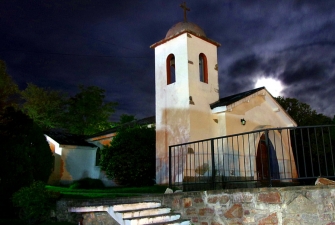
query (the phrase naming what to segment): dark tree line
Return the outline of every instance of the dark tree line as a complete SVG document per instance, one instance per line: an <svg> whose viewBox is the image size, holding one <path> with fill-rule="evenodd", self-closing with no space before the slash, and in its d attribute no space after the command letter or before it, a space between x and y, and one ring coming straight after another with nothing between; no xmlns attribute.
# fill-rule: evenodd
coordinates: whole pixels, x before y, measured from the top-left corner
<svg viewBox="0 0 335 225"><path fill-rule="evenodd" d="M305 126L320 125L333 124L333 120L329 117L320 113L317 113L316 110L313 110L310 105L309 105L298 100L294 98L290 98L280 97L275 98L277 101L283 108L292 118L296 122L298 126Z"/></svg>
<svg viewBox="0 0 335 225"><path fill-rule="evenodd" d="M17 85L6 72L5 63L0 60L0 108L13 107L20 110L30 117L39 126L44 130L55 128L62 129L74 134L89 135L108 129L115 125L109 120L115 109L117 103L113 102L107 102L105 99L105 90L95 86L87 86L78 85L79 92L73 96L70 96L64 92L47 88L38 87L30 82L24 90L19 90Z"/></svg>
<svg viewBox="0 0 335 225"><path fill-rule="evenodd" d="M53 156L44 134L45 129L59 128L75 134L92 134L109 128L114 125L109 120L110 116L114 111L116 103L110 102L105 102L105 90L94 86L85 87L79 85L79 92L73 96L69 96L65 93L59 91L38 87L33 84L29 84L25 90L19 90L18 86L6 71L6 66L4 62L0 60L0 138L1 142L0 175L0 217L12 216L15 211L12 207L11 199L14 192L18 191L22 187L31 185L35 181L47 182L53 167Z"/></svg>
<svg viewBox="0 0 335 225"><path fill-rule="evenodd" d="M298 101L297 99L291 98L278 97L276 100L297 123L298 126L302 126L305 128L299 129L291 129L291 143L299 176L301 178L300 182L307 184L313 184L315 181L315 177L321 176L326 177L335 177L335 171L335 127L331 126L323 127L317 125L334 125L334 120L327 116L317 112L311 108L308 104ZM311 127L304 127L306 126L313 126Z"/></svg>
<svg viewBox="0 0 335 225"><path fill-rule="evenodd" d="M73 134L90 135L110 128L114 125L109 119L112 114L115 110L116 103L112 102L105 102L105 91L99 87L93 86L86 87L81 85L79 87L79 93L71 97L70 97L65 93L55 90L42 88L32 84L28 84L27 88L20 93L24 101L21 109L43 129L61 128Z"/></svg>

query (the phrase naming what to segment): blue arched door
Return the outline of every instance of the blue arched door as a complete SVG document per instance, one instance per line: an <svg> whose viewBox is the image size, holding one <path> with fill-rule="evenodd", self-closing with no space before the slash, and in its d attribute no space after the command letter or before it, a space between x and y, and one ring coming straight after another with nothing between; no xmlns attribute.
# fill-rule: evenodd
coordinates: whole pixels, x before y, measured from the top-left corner
<svg viewBox="0 0 335 225"><path fill-rule="evenodd" d="M267 148L265 136L263 133L258 144L256 157L256 161L257 179L260 180L269 180L269 179L271 175L271 179L278 179L280 178L279 173L279 167L278 162L273 144L269 139L268 142L268 146Z"/></svg>

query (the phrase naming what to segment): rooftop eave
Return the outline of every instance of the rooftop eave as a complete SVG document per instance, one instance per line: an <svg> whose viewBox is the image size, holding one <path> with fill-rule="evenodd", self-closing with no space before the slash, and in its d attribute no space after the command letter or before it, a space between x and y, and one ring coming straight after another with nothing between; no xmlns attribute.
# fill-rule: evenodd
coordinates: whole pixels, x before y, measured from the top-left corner
<svg viewBox="0 0 335 225"><path fill-rule="evenodd" d="M164 39L151 45L150 48L155 48L160 45L165 43L170 40L175 38L185 33L188 33L193 35L197 37L214 45L220 48L221 44L217 42L206 37L200 35L192 31L185 29L174 35Z"/></svg>
<svg viewBox="0 0 335 225"><path fill-rule="evenodd" d="M74 149L79 150L77 149L86 150L93 150L97 149L97 146L93 147L95 146L89 146L73 145L61 144L60 143L59 148L68 149Z"/></svg>
<svg viewBox="0 0 335 225"><path fill-rule="evenodd" d="M226 107L226 110L224 111L232 111L234 107L235 107L243 103L251 101L249 100L254 97L260 95L265 96L267 92L265 88L264 90L263 88L259 90L258 91L248 95L235 101L224 102L220 102L220 100L211 104L210 105L213 111L215 108L222 107Z"/></svg>
<svg viewBox="0 0 335 225"><path fill-rule="evenodd" d="M60 144L52 138L49 136L45 134L44 135L46 138L47 142L49 142L55 145L55 146L59 146Z"/></svg>
<svg viewBox="0 0 335 225"><path fill-rule="evenodd" d="M214 108L210 111L214 114L217 114L222 113L227 111L227 107L225 106L219 106Z"/></svg>
<svg viewBox="0 0 335 225"><path fill-rule="evenodd" d="M118 132L113 132L113 133L101 135L93 137L86 139L86 141L97 141L111 138L117 135L115 134Z"/></svg>
<svg viewBox="0 0 335 225"><path fill-rule="evenodd" d="M272 93L267 92L266 99L270 107L276 113L285 121L287 125L285 126L290 127L296 127L297 125L297 124L294 120L282 107L275 99L271 94Z"/></svg>

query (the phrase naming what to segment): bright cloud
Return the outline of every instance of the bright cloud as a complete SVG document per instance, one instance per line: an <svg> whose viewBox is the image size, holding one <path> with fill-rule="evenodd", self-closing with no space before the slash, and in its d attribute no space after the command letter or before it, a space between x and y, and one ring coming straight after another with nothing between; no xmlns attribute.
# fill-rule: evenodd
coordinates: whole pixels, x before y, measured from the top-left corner
<svg viewBox="0 0 335 225"><path fill-rule="evenodd" d="M284 87L281 82L281 81L271 78L267 78L263 77L257 80L255 84L255 88L263 87L264 86L274 97L278 97L278 96L282 95L281 92L284 88Z"/></svg>

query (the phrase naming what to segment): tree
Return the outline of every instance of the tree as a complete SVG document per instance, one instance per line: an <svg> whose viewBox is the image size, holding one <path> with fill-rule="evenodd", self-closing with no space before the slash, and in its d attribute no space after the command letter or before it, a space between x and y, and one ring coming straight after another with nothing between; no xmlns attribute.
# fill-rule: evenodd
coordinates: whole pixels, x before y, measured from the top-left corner
<svg viewBox="0 0 335 225"><path fill-rule="evenodd" d="M110 116L115 110L116 103L112 102L104 102L105 95L105 91L99 87L93 86L86 87L84 86L79 86L80 92L73 97L70 98L68 102L68 110L65 115L66 119L64 126L68 131L74 134L81 134L88 135L92 134L111 128L112 124L109 120Z"/></svg>
<svg viewBox="0 0 335 225"><path fill-rule="evenodd" d="M123 114L120 116L120 122L118 124L120 125L125 124L127 123L136 121L136 120L135 116L131 115Z"/></svg>
<svg viewBox="0 0 335 225"><path fill-rule="evenodd" d="M59 128L65 129L69 132L75 134L81 134L88 135L108 129L112 127L112 124L109 119L114 110L116 103L112 102L105 102L105 91L99 87L93 86L86 87L84 86L79 86L80 92L74 96L69 98L67 94L62 92L49 89L42 88L30 83L29 83L26 89L20 93L25 101L23 105L22 110L39 125L42 129Z"/></svg>
<svg viewBox="0 0 335 225"><path fill-rule="evenodd" d="M294 98L286 98L279 96L275 98L277 101L283 108L296 122L298 126L320 125L325 124L332 124L332 119L320 113L318 113L314 110L308 104L301 102L298 100Z"/></svg>
<svg viewBox="0 0 335 225"><path fill-rule="evenodd" d="M23 187L18 191L14 193L12 200L14 205L20 208L20 212L19 215L20 219L24 220L28 224L37 224L41 222L50 218L50 210L54 207L56 198L57 197L57 193L50 191L45 188L45 183L40 181L35 181L28 187Z"/></svg>
<svg viewBox="0 0 335 225"><path fill-rule="evenodd" d="M42 128L43 130L53 128L60 128L63 126L64 116L66 108L66 94L54 90L41 88L29 82L27 88L20 93L25 102L23 105L22 110Z"/></svg>
<svg viewBox="0 0 335 225"><path fill-rule="evenodd" d="M51 173L53 165L53 157L50 149L42 130L26 115L20 111L16 110L11 107L7 107L0 115L0 132L1 146L0 169L0 203L2 209L6 209L10 204L9 198L20 188L24 186L29 186L34 180L47 181Z"/></svg>
<svg viewBox="0 0 335 225"><path fill-rule="evenodd" d="M2 110L7 107L16 107L17 105L16 99L15 96L18 92L18 90L19 90L17 85L7 73L6 71L6 67L5 62L4 62L0 60L0 110Z"/></svg>
<svg viewBox="0 0 335 225"><path fill-rule="evenodd" d="M335 123L331 118L315 111L308 104L301 102L294 98L277 97L276 100L297 123L298 126L317 126L306 128L291 131L291 139L293 152L299 172L301 177L312 177L316 174L326 176L329 174L334 174L333 167L332 168L333 153L329 150L334 149L334 127L321 127L315 125L327 125ZM309 184L313 180L308 180L308 179L306 181L300 180ZM325 140L323 142L319 140Z"/></svg>
<svg viewBox="0 0 335 225"><path fill-rule="evenodd" d="M109 145L104 147L101 152L101 161L100 163L102 170L106 171L107 176L111 179L116 180L119 184L123 185L138 186L151 185L154 183L155 175L155 127L140 126L136 126L130 127L125 126L120 129Z"/></svg>

